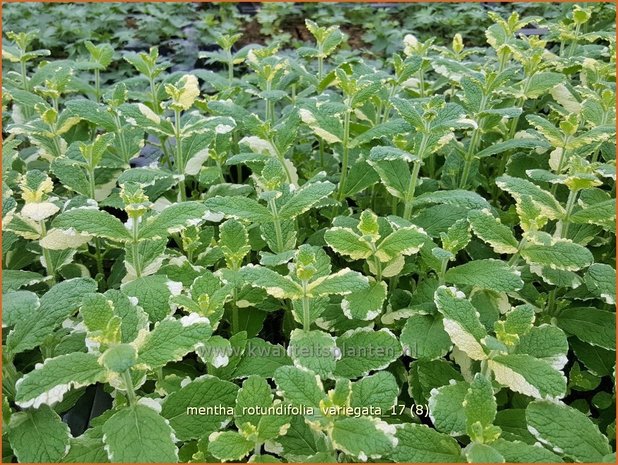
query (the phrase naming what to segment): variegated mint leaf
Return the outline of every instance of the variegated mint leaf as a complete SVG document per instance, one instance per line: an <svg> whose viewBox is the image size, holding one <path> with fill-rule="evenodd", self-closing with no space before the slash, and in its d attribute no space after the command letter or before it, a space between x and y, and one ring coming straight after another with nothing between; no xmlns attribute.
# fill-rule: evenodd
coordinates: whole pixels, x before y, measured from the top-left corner
<svg viewBox="0 0 618 465"><path fill-rule="evenodd" d="M175 443L177 439L168 421L161 416L158 412L147 406L141 404L137 404L121 409L105 422L103 426L103 442L110 462L159 462L163 461L173 463L178 462L178 450Z"/></svg>
<svg viewBox="0 0 618 465"><path fill-rule="evenodd" d="M61 401L66 393L73 389L104 381L106 377L106 369L99 363L97 355L77 352L45 360L43 364L38 364L33 371L27 374L16 383L17 392L14 401L23 408L31 407L36 408L44 404L52 406Z"/></svg>
<svg viewBox="0 0 618 465"><path fill-rule="evenodd" d="M156 369L165 365L169 362L181 360L187 353L194 351L196 347L210 337L212 330L209 320L194 313L178 318L168 317L156 323L152 331L148 333L138 347L138 356L137 365L143 366L149 369Z"/></svg>

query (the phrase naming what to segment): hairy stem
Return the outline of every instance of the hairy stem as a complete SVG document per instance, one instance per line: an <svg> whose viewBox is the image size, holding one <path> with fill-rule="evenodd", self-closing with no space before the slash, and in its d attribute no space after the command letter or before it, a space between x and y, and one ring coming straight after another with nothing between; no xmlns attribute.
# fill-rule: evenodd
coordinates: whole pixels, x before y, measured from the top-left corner
<svg viewBox="0 0 618 465"><path fill-rule="evenodd" d="M303 295L302 299L303 325L303 330L306 332L310 331L311 322L310 317L310 299L307 295L307 288L308 284L307 280L302 280Z"/></svg>
<svg viewBox="0 0 618 465"><path fill-rule="evenodd" d="M412 214L413 202L414 197L417 184L418 177L421 165L421 161L417 161L413 163L413 168L412 172L407 188L405 195L404 206L404 210L403 219L409 220Z"/></svg>
<svg viewBox="0 0 618 465"><path fill-rule="evenodd" d="M347 176L348 172L349 154L349 148L350 116L350 109L348 108L345 113L344 120L344 131L342 145L342 162L340 182L339 185L338 200L341 201L344 199Z"/></svg>
<svg viewBox="0 0 618 465"><path fill-rule="evenodd" d="M134 387L131 376L130 371L131 370L127 370L122 373L122 378L125 385L127 397L130 406L134 406L137 402L137 398L134 391Z"/></svg>
<svg viewBox="0 0 618 465"><path fill-rule="evenodd" d="M277 206L274 199L272 198L268 200L269 208L273 216L273 220L275 231L276 239L276 243L277 249L274 253L280 253L284 251L282 230L281 227L280 219L279 219Z"/></svg>
<svg viewBox="0 0 618 465"><path fill-rule="evenodd" d="M55 284L55 276L56 272L54 264L51 255L50 250L45 248L41 246L45 263L45 269L46 267L48 277L50 277L50 288ZM47 233L47 229L45 224L45 220L41 220L39 223L41 231L41 240L45 237Z"/></svg>
<svg viewBox="0 0 618 465"><path fill-rule="evenodd" d="M186 189L184 177L184 162L183 158L181 138L180 117L180 110L175 110L175 128L176 150L176 158L174 164L180 179L179 184L178 201L181 202L186 201Z"/></svg>

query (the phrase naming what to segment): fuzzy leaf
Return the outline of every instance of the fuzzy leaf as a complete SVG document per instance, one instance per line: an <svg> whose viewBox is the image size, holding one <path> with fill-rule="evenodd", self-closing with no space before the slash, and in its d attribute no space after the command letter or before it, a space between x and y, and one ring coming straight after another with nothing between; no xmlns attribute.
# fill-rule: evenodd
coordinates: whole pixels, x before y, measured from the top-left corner
<svg viewBox="0 0 618 465"><path fill-rule="evenodd" d="M400 255L409 255L417 253L428 238L424 230L415 226L411 226L398 229L382 240L378 246L375 254L381 262L388 262Z"/></svg>
<svg viewBox="0 0 618 465"><path fill-rule="evenodd" d="M447 435L438 432L424 425L409 423L405 423L403 427L397 430L396 436L399 441L390 456L395 462L422 463L444 463L465 462L461 456L461 450L456 440Z"/></svg>
<svg viewBox="0 0 618 465"><path fill-rule="evenodd" d="M83 233L120 242L125 242L131 240L131 235L119 219L104 211L88 208L77 208L62 213L56 217L52 223L53 227L64 230L74 230L79 233Z"/></svg>
<svg viewBox="0 0 618 465"><path fill-rule="evenodd" d="M264 267L252 265L249 265L242 268L240 272L242 278L248 283L253 286L263 288L271 295L276 298L285 299L299 299L302 295L302 289L300 285L293 281L288 276L283 276L272 270Z"/></svg>
<svg viewBox="0 0 618 465"><path fill-rule="evenodd" d="M161 415L168 420L179 440L186 441L199 438L206 434L217 431L223 422L232 418L227 411L233 408L235 404L238 387L234 384L209 375L204 375L193 380L176 391L168 395L163 402ZM199 414L200 407L209 414ZM191 409L198 410L193 413Z"/></svg>
<svg viewBox="0 0 618 465"><path fill-rule="evenodd" d="M559 453L573 460L581 462L601 462L606 455L611 453L607 438L601 433L598 428L585 414L574 408L561 404L548 401L535 401L530 403L526 409L526 416L528 427L535 437Z"/></svg>
<svg viewBox="0 0 618 465"><path fill-rule="evenodd" d="M487 335L486 331L480 321L480 316L478 312L464 294L455 288L442 286L436 290L434 299L439 312L444 316L443 323L445 331L448 333L453 343L461 350L474 360L483 360L487 358L485 351L480 341Z"/></svg>
<svg viewBox="0 0 618 465"><path fill-rule="evenodd" d="M337 345L340 351L341 359L337 361L335 374L341 376L353 379L363 376L374 370L384 369L401 355L401 347L395 336L389 331L385 329L378 331L374 331L369 328L360 328L356 330L349 330L337 339Z"/></svg>
<svg viewBox="0 0 618 465"><path fill-rule="evenodd" d="M194 350L198 344L205 342L212 333L212 329L207 318L192 313L179 319L168 317L156 323L152 331L147 335L139 349L138 364L154 369L164 366L169 362L181 360L186 354Z"/></svg>
<svg viewBox="0 0 618 465"><path fill-rule="evenodd" d="M66 393L72 389L100 382L105 379L106 370L99 363L96 355L78 352L73 353L49 359L19 380L16 385L17 389L15 402L23 408L31 407L38 408L41 404L53 405L61 401Z"/></svg>
<svg viewBox="0 0 618 465"><path fill-rule="evenodd" d="M479 288L499 292L515 291L521 289L524 284L519 272L502 261L493 259L487 259L472 261L449 269L445 275L445 281L459 285L470 285Z"/></svg>
<svg viewBox="0 0 618 465"><path fill-rule="evenodd" d="M494 357L489 362L489 366L493 371L496 379L499 383L509 387L512 390L539 399L549 397L563 397L566 392L566 379L563 374L555 369L548 363L528 355L520 354L511 354L507 355L499 355Z"/></svg>
<svg viewBox="0 0 618 465"><path fill-rule="evenodd" d="M138 404L121 409L105 422L103 426L103 439L109 460L113 462L169 462L174 463L178 462L178 450L174 442L174 433L168 422L154 410L146 406Z"/></svg>
<svg viewBox="0 0 618 465"><path fill-rule="evenodd" d="M291 199L287 201L279 211L280 218L285 219L292 219L307 211L313 207L324 198L329 196L335 190L335 185L327 181L325 182L318 182L308 183L304 185L294 193Z"/></svg>
<svg viewBox="0 0 618 465"><path fill-rule="evenodd" d="M166 238L170 233L179 232L189 226L194 225L199 223L206 212L206 207L202 204L198 202L182 202L184 203L173 204L166 208L160 213L153 217L149 217L144 224L140 226L139 237L140 240L160 238Z"/></svg>
<svg viewBox="0 0 618 465"><path fill-rule="evenodd" d="M468 218L473 231L481 239L489 244L493 248L496 253L503 254L513 254L517 252L518 248L518 243L513 234L510 228L504 225L487 210L474 210L469 213Z"/></svg>
<svg viewBox="0 0 618 465"><path fill-rule="evenodd" d="M14 414L11 419L8 437L13 451L19 462L24 463L50 463L61 462L69 450L70 432L68 427L54 411L46 405L36 410L30 409Z"/></svg>
<svg viewBox="0 0 618 465"><path fill-rule="evenodd" d="M272 216L268 209L252 199L245 197L238 196L224 197L218 196L205 201L205 205L207 209L216 212L221 213L228 217L255 223L265 223L272 222Z"/></svg>

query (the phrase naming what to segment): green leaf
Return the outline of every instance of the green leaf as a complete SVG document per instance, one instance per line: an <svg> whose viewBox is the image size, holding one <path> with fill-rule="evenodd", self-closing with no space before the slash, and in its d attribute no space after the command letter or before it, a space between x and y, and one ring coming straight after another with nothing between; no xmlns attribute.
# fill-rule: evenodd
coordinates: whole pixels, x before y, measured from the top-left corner
<svg viewBox="0 0 618 465"><path fill-rule="evenodd" d="M555 398L560 398L564 396L566 392L566 379L562 373L554 368L546 361L537 359L529 355L523 354L510 354L508 355L498 355L493 357L488 363L493 372L497 382L508 387L512 390L538 399L550 397Z"/></svg>
<svg viewBox="0 0 618 465"><path fill-rule="evenodd" d="M443 323L445 331L448 333L453 343L461 350L474 360L483 360L487 358L485 351L481 342L488 334L480 321L480 316L478 312L464 294L455 288L451 287L440 286L435 293L434 299L439 312L444 316Z"/></svg>
<svg viewBox="0 0 618 465"><path fill-rule="evenodd" d="M473 210L467 215L472 229L477 237L489 244L496 253L503 254L515 254L518 250L518 243L513 234L510 228L502 224L499 219L494 217L488 210Z"/></svg>
<svg viewBox="0 0 618 465"><path fill-rule="evenodd" d="M138 351L138 364L143 365L150 369L157 369L172 361L178 361L188 353L195 350L196 346L210 337L212 330L209 320L194 313L177 319L173 317L168 317L156 323L153 329L145 338Z"/></svg>
<svg viewBox="0 0 618 465"><path fill-rule="evenodd" d="M476 423L483 427L481 431L492 425L495 419L497 411L497 404L494 396L492 384L490 380L478 372L472 381L465 397L463 405L467 420L467 427L468 435L474 440L483 440L483 436L476 438Z"/></svg>
<svg viewBox="0 0 618 465"><path fill-rule="evenodd" d="M287 201L279 211L280 218L285 219L292 219L307 211L313 207L324 198L329 196L335 190L335 185L327 181L322 182L315 182L305 184L296 191L294 193L291 199Z"/></svg>
<svg viewBox="0 0 618 465"><path fill-rule="evenodd" d="M219 244L225 257L228 267L232 268L239 265L247 253L251 250L247 231L243 224L236 220L231 219L226 221L220 225L220 233Z"/></svg>
<svg viewBox="0 0 618 465"><path fill-rule="evenodd" d="M162 406L161 415L168 420L178 439L182 441L197 439L205 435L218 430L225 421L231 420L238 390L237 386L230 382L221 380L211 375L204 375L194 379L166 397Z"/></svg>
<svg viewBox="0 0 618 465"><path fill-rule="evenodd" d="M323 386L319 376L309 370L291 366L285 366L277 369L274 374L274 379L279 390L282 391L284 399L297 406L304 406L319 409L320 403L325 397Z"/></svg>
<svg viewBox="0 0 618 465"><path fill-rule="evenodd" d="M586 267L592 264L594 260L592 253L585 247L565 239L554 239L550 241L543 240L538 243L534 243L528 242L521 252L522 257L530 264L537 264L547 266L553 269L572 271L576 271Z"/></svg>
<svg viewBox="0 0 618 465"><path fill-rule="evenodd" d="M415 359L426 359L431 360L443 357L451 350L452 346L451 340L448 333L444 329L442 319L438 316L430 315L414 314L407 320L401 333L400 340L406 354Z"/></svg>
<svg viewBox="0 0 618 465"><path fill-rule="evenodd" d="M286 350L283 346L270 343L258 338L248 339L245 351L245 356L240 360L234 374L235 377L245 377L251 375L257 375L270 378L274 374L276 369L282 366L292 365L292 361L288 355Z"/></svg>
<svg viewBox="0 0 618 465"><path fill-rule="evenodd" d="M350 397L350 406L361 408L371 406L379 408L384 412L389 411L392 406L396 404L400 389L394 376L390 372L382 371L369 376L365 377L358 381L353 383Z"/></svg>
<svg viewBox="0 0 618 465"><path fill-rule="evenodd" d="M476 157L483 158L491 156L508 151L518 149L529 149L548 148L551 146L539 138L516 138L493 144L486 148L476 153Z"/></svg>
<svg viewBox="0 0 618 465"><path fill-rule="evenodd" d="M175 444L174 432L167 421L152 409L143 405L138 404L121 409L105 422L103 426L103 439L109 460L113 462L140 462L144 463L157 462L169 462L174 463L178 462L178 450Z"/></svg>
<svg viewBox="0 0 618 465"><path fill-rule="evenodd" d="M346 182L344 197L350 197L376 184L380 179L378 175L371 167L368 162L362 159L358 159L351 167Z"/></svg>
<svg viewBox="0 0 618 465"><path fill-rule="evenodd" d="M380 281L371 283L369 287L359 290L347 295L342 301L341 306L344 314L350 319L362 320L367 321L375 319L378 315L382 313L383 304L387 296L387 286L385 282Z"/></svg>
<svg viewBox="0 0 618 465"><path fill-rule="evenodd" d="M467 416L464 407L464 402L465 398L468 393L469 383L460 381L437 388L432 389L428 401L428 405L430 412L430 416L436 430L454 436L461 436L466 433L467 423Z"/></svg>
<svg viewBox="0 0 618 465"><path fill-rule="evenodd" d="M429 192L418 196L414 201L414 205L419 207L430 204L442 204L455 206L473 210L477 210L490 209L491 207L487 200L475 192L458 189L453 190Z"/></svg>
<svg viewBox="0 0 618 465"><path fill-rule="evenodd" d="M369 458L377 459L388 454L397 443L395 436L396 428L379 419L363 417L358 418L346 418L335 421L331 435L334 447L349 455L356 457L363 461Z"/></svg>
<svg viewBox="0 0 618 465"><path fill-rule="evenodd" d="M465 462L461 456L461 450L456 440L447 435L438 432L424 425L409 423L405 423L402 427L398 429L396 435L398 443L389 457L396 462L421 463L446 463Z"/></svg>
<svg viewBox="0 0 618 465"><path fill-rule="evenodd" d="M499 292L517 291L523 287L524 283L520 276L520 272L506 263L500 260L490 259L475 260L449 269L445 275L445 281L451 283L459 285L468 285L483 289Z"/></svg>
<svg viewBox="0 0 618 465"><path fill-rule="evenodd" d="M2 289L4 293L11 291L17 290L22 287L32 285L42 281L45 279L41 274L35 272L22 270L15 270L5 269L2 273Z"/></svg>
<svg viewBox="0 0 618 465"><path fill-rule="evenodd" d="M76 208L60 214L56 217L52 223L53 227L63 230L74 230L80 233L85 233L94 236L108 239L119 242L125 242L131 240L131 235L119 219L104 211L88 208Z"/></svg>
<svg viewBox="0 0 618 465"><path fill-rule="evenodd" d="M566 355L569 348L569 343L564 332L558 327L546 324L532 327L527 334L520 336L518 344L514 353L522 353L530 355L536 358L545 360L556 369L562 369L567 361Z"/></svg>
<svg viewBox="0 0 618 465"><path fill-rule="evenodd" d="M504 463L505 461L504 457L496 450L492 446L482 443L476 442L472 442L464 449L464 453L467 459L468 463Z"/></svg>
<svg viewBox="0 0 618 465"><path fill-rule="evenodd" d="M2 319L3 327L10 327L14 326L21 321L25 322L36 317L36 312L38 311L40 304L37 295L29 291L16 291L3 294L2 299Z"/></svg>
<svg viewBox="0 0 618 465"><path fill-rule="evenodd" d="M20 463L60 463L69 450L70 432L68 427L54 411L47 406L43 406L35 410L29 409L12 415L8 432L8 437L14 453Z"/></svg>
<svg viewBox="0 0 618 465"><path fill-rule="evenodd" d="M98 286L93 279L86 278L75 278L58 283L40 298L40 305L36 317L20 320L10 332L7 337L7 349L9 353L16 354L36 347L41 344L46 337L68 317L76 311L84 294L94 292Z"/></svg>
<svg viewBox="0 0 618 465"><path fill-rule="evenodd" d="M236 426L240 429L246 422L257 427L263 415L247 413L247 409L259 407L266 408L272 405L273 401L273 397L270 386L265 378L258 376L249 376L243 383L241 388L238 392L236 400L234 417Z"/></svg>
<svg viewBox="0 0 618 465"><path fill-rule="evenodd" d="M606 230L612 231L616 215L616 198L604 201L597 201L592 203L588 203L582 208L576 211L569 217L569 221L576 224L590 224L602 226Z"/></svg>
<svg viewBox="0 0 618 465"><path fill-rule="evenodd" d="M137 352L134 346L130 344L115 344L107 349L100 358L100 363L109 370L118 373L122 373L131 368L136 363L137 357Z"/></svg>
<svg viewBox="0 0 618 465"><path fill-rule="evenodd" d="M604 456L612 452L608 443L608 439L599 431L598 427L583 413L576 409L562 404L546 401L535 401L530 403L526 409L526 416L528 427L537 439L547 445L560 454L575 461L584 462L601 462Z"/></svg>
<svg viewBox="0 0 618 465"><path fill-rule="evenodd" d="M566 308L558 315L557 320L558 326L567 332L574 335L584 342L609 350L616 350L616 313L601 310L591 307L577 307L575 308Z"/></svg>
<svg viewBox="0 0 618 465"><path fill-rule="evenodd" d="M338 254L349 256L352 260L365 259L370 257L373 253L370 243L361 239L361 236L349 228L339 227L328 228L324 235L325 242Z"/></svg>
<svg viewBox="0 0 618 465"><path fill-rule="evenodd" d="M151 276L144 276L124 284L121 287L122 292L128 296L137 298L139 304L149 316L150 320L153 322L161 321L172 312L169 301L171 296L180 294L181 284L170 280L165 275L153 275Z"/></svg>
<svg viewBox="0 0 618 465"><path fill-rule="evenodd" d="M213 456L222 461L239 461L249 454L254 448L254 443L244 438L240 433L231 431L212 433L209 437L208 450Z"/></svg>
<svg viewBox="0 0 618 465"><path fill-rule="evenodd" d="M307 290L308 294L314 297L333 294L342 295L346 295L356 291L362 290L368 286L368 278L360 273L344 268L336 273L325 277L318 278L309 285Z"/></svg>
<svg viewBox="0 0 618 465"><path fill-rule="evenodd" d="M559 463L563 461L559 456L544 448L532 445L519 441L508 441L501 438L491 444L491 447L497 451L504 458L507 463L512 463L516 462L523 463Z"/></svg>
<svg viewBox="0 0 618 465"><path fill-rule="evenodd" d="M382 262L388 262L400 255L411 255L417 253L428 238L424 230L416 226L411 226L398 229L389 235L380 242L374 255Z"/></svg>
<svg viewBox="0 0 618 465"><path fill-rule="evenodd" d="M241 277L249 284L253 286L265 289L271 295L276 298L283 299L298 299L303 295L302 287L287 276L283 276L273 270L260 266L250 264L242 268L240 272Z"/></svg>
<svg viewBox="0 0 618 465"><path fill-rule="evenodd" d="M236 196L226 197L218 196L206 200L205 205L207 209L216 212L221 213L228 217L255 223L268 223L273 221L272 216L269 210L254 200L246 197Z"/></svg>
<svg viewBox="0 0 618 465"><path fill-rule="evenodd" d="M373 370L381 370L388 366L401 355L402 350L398 340L389 330L385 329L377 331L365 327L347 331L337 339L337 345L340 351L341 359L337 361L335 373L336 375L352 379L364 376Z"/></svg>
<svg viewBox="0 0 618 465"><path fill-rule="evenodd" d="M536 98L544 94L549 90L565 80L565 75L561 73L551 72L539 72L531 75L525 89L525 96L528 98Z"/></svg>
<svg viewBox="0 0 618 465"><path fill-rule="evenodd" d="M378 174L382 183L390 195L400 199L404 199L405 195L411 175L407 162L400 160L396 160L374 161L370 160L369 163Z"/></svg>
<svg viewBox="0 0 618 465"><path fill-rule="evenodd" d="M105 105L97 103L92 100L84 99L71 99L66 102L65 106L69 113L106 130L112 132L116 130L116 125L112 114L106 109Z"/></svg>
<svg viewBox="0 0 618 465"><path fill-rule="evenodd" d="M201 203L193 201L189 201L171 205L167 207L160 213L153 217L149 217L140 227L139 234L139 240L160 238L164 238L172 233L179 232L189 226L195 225L199 223L206 212L206 207Z"/></svg>
<svg viewBox="0 0 618 465"><path fill-rule="evenodd" d="M324 378L330 377L335 369L336 361L336 342L334 337L319 330L308 331L296 329L291 332L288 353L297 367L311 370Z"/></svg>
<svg viewBox="0 0 618 465"><path fill-rule="evenodd" d="M106 370L99 364L97 355L86 353L77 352L49 359L19 380L16 384L17 391L15 397L15 402L22 408L32 407L37 408L42 404L53 405L61 401L66 393L73 389L104 381L106 376Z"/></svg>
<svg viewBox="0 0 618 465"><path fill-rule="evenodd" d="M565 213L564 209L558 202L552 194L542 189L535 184L527 180L504 175L496 178L496 186L512 195L517 202L521 202L522 196L529 196L536 207L540 209L540 213L549 219L559 219L563 218Z"/></svg>
<svg viewBox="0 0 618 465"><path fill-rule="evenodd" d="M588 268L584 277L584 280L588 289L591 293L605 301L608 304L612 305L616 303L616 271L612 266L599 263L594 263ZM6 271L3 273L3 277Z"/></svg>

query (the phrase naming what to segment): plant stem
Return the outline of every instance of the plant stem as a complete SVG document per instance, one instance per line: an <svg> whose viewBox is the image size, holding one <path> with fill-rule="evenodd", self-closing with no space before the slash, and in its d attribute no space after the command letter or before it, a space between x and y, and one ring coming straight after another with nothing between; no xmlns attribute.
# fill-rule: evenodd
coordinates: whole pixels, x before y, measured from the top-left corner
<svg viewBox="0 0 618 465"><path fill-rule="evenodd" d="M138 240L139 228L139 218L134 217L132 220L132 237L133 239L131 244L133 257L133 264L136 273L136 277L140 277L142 272L141 265L141 258L139 254L139 244Z"/></svg>
<svg viewBox="0 0 618 465"><path fill-rule="evenodd" d="M95 254L97 269L97 273L103 275L104 273L103 260L101 250L101 245L100 238L94 238L95 248ZM88 164L88 175L90 194L90 196L94 201L95 197L95 193L96 189L95 182L94 166Z"/></svg>
<svg viewBox="0 0 618 465"><path fill-rule="evenodd" d="M570 217L579 193L579 191L574 190L570 190L567 200L566 207L566 212L564 218L557 223L556 228L556 234L561 238L566 238L568 233L569 225L570 221Z"/></svg>
<svg viewBox="0 0 618 465"><path fill-rule="evenodd" d="M162 113L161 112L161 109L158 100L156 85L155 86L154 78L150 77L149 78L150 88L153 107L153 111L158 114Z"/></svg>
<svg viewBox="0 0 618 465"><path fill-rule="evenodd" d="M338 200L341 201L344 199L346 182L347 178L349 152L348 145L349 140L350 122L350 113L351 109L348 107L345 112L344 121L344 131L342 145L342 164L340 181L339 185Z"/></svg>
<svg viewBox="0 0 618 465"><path fill-rule="evenodd" d="M419 86L419 96L422 98L426 97L425 96L425 86L424 71L422 68L422 64L421 67L418 72Z"/></svg>
<svg viewBox="0 0 618 465"><path fill-rule="evenodd" d="M29 85L27 77L27 73L26 62L23 60L21 60L20 63L21 76L22 80L23 90L28 91L29 89Z"/></svg>
<svg viewBox="0 0 618 465"><path fill-rule="evenodd" d="M175 128L176 150L176 157L174 163L176 169L180 179L179 184L178 201L181 202L186 201L186 189L184 177L184 162L183 158L181 138L180 119L180 110L176 109L175 112Z"/></svg>
<svg viewBox="0 0 618 465"><path fill-rule="evenodd" d="M303 291L302 303L303 319L303 330L307 332L310 331L311 322L310 319L310 304L309 299L307 296L307 281L303 279L302 283Z"/></svg>
<svg viewBox="0 0 618 465"><path fill-rule="evenodd" d="M49 250L41 246L45 263L45 267L47 271L47 273L50 278L50 287L55 285L55 275L56 271L52 259L51 254ZM47 229L45 224L45 220L41 220L39 223L41 230L41 240L45 237L47 233Z"/></svg>
<svg viewBox="0 0 618 465"><path fill-rule="evenodd" d="M233 80L234 76L234 66L233 61L231 58L228 62L228 78L229 84L231 84Z"/></svg>
<svg viewBox="0 0 618 465"><path fill-rule="evenodd" d="M276 203L274 198L268 199L268 204L273 217L274 229L275 227L276 243L277 249L274 253L280 253L284 251L282 231Z"/></svg>
<svg viewBox="0 0 618 465"><path fill-rule="evenodd" d="M480 116L477 127L473 131L469 145L464 160L464 167L459 187L463 189L466 187L472 164L474 159L474 155L481 138L481 129L483 118ZM484 94L480 103L479 114L480 114L484 111L487 104L487 95Z"/></svg>
<svg viewBox="0 0 618 465"><path fill-rule="evenodd" d="M579 38L579 34L581 25L577 23L575 29L574 33L575 37L573 41L571 42L567 56L567 58L571 58L572 57L575 46L578 42Z"/></svg>
<svg viewBox="0 0 618 465"><path fill-rule="evenodd" d="M122 373L122 378L125 385L128 400L130 406L136 405L137 399L134 391L134 387L131 376L130 371L131 370L127 370Z"/></svg>
<svg viewBox="0 0 618 465"><path fill-rule="evenodd" d="M95 85L95 99L97 103L100 101L101 92L100 89L100 70L96 67L94 71Z"/></svg>
<svg viewBox="0 0 618 465"><path fill-rule="evenodd" d="M285 157L283 153L281 153L276 145L272 139L269 141L274 150L276 155L282 166L286 175L287 180L288 184L292 184L292 177L287 165L285 161Z"/></svg>
<svg viewBox="0 0 618 465"><path fill-rule="evenodd" d="M414 197L417 184L418 177L421 165L421 161L413 162L413 168L412 172L407 188L405 195L404 204L404 210L403 219L409 220L411 216L413 207L412 204Z"/></svg>

